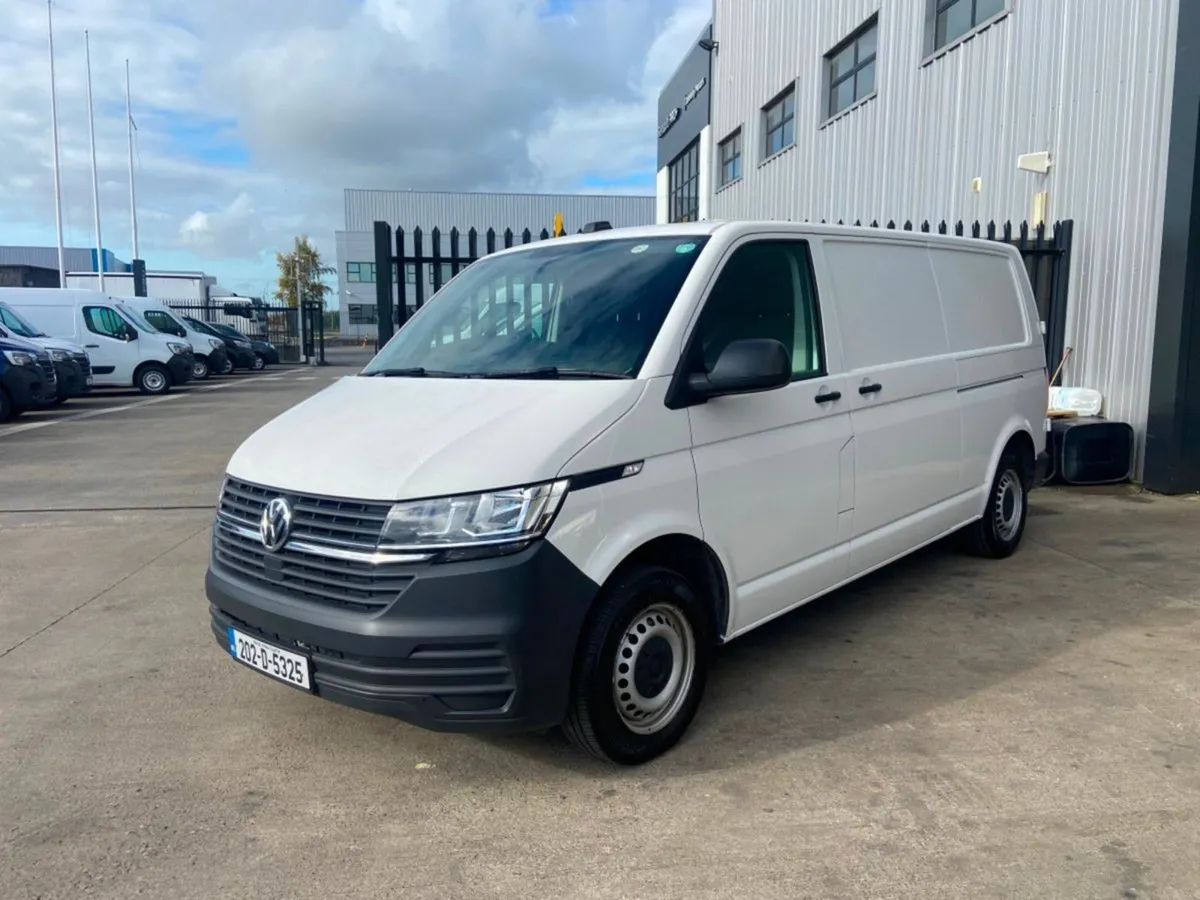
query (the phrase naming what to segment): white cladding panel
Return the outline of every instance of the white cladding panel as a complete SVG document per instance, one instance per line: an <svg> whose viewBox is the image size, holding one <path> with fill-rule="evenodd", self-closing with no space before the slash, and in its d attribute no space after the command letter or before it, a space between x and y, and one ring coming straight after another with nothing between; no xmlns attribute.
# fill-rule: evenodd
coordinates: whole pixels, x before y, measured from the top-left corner
<svg viewBox="0 0 1200 900"><path fill-rule="evenodd" d="M1064 383L1098 388L1105 394L1105 414L1145 427L1158 275L1178 0L1009 0L1009 14L940 55L925 55L927 0L714 0L713 143L740 127L744 129L743 179L714 193L712 217L881 222L1029 219L1037 192L1048 191L1047 221L1075 219L1066 345L1076 347ZM831 121L823 121L824 55L876 12L879 16L877 95ZM796 145L764 163L762 107L794 81L796 85ZM1017 170L1019 154L1050 151L1054 163L1047 176Z"/></svg>

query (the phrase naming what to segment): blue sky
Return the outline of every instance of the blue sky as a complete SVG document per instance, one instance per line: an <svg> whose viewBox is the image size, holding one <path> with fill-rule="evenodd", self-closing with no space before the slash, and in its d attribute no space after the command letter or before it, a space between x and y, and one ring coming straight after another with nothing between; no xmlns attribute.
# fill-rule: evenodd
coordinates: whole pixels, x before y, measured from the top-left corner
<svg viewBox="0 0 1200 900"><path fill-rule="evenodd" d="M341 227L341 190L346 187L653 193L656 94L710 15L711 0L210 0L185 6L175 0L53 0L66 243L90 247L93 227L82 31L90 30L104 245L122 259L131 258L123 61L131 60L134 118L138 126L135 163L141 253L152 269L202 269L234 291L257 294L274 281L274 251L307 233L333 261L333 232ZM44 4L39 0L8 0L0 49L0 244L55 244Z"/></svg>

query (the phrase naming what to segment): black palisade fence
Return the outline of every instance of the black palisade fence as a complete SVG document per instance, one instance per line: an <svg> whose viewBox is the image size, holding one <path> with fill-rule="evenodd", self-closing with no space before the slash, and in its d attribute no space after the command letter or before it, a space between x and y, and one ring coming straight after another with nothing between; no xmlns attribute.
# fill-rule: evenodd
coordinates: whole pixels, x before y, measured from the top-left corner
<svg viewBox="0 0 1200 900"><path fill-rule="evenodd" d="M401 226L393 231L386 222L375 222L376 272L390 271L398 292L393 314L393 295L386 277L376 278L380 346L391 337L394 327L406 323L410 309L420 309L426 300L426 284L430 285L430 296L468 265L499 250L551 239L551 233L543 228L536 234L527 228L519 233L508 227L500 234L492 227L481 233L472 227L465 234L453 227L447 233L434 226L428 233L417 227L409 233ZM1031 228L1027 221L1018 225L959 221L952 226L943 220L934 227L927 219L915 228L912 221L879 223L856 220L852 226L952 235L1007 243L1015 246L1023 257L1035 297L1040 318L1045 324L1045 347L1051 368L1063 354L1074 220L1059 221L1049 228L1044 223ZM406 238L411 236L412 252L408 252ZM448 254L443 252L443 240L448 244ZM841 220L835 224L842 226L848 224Z"/></svg>

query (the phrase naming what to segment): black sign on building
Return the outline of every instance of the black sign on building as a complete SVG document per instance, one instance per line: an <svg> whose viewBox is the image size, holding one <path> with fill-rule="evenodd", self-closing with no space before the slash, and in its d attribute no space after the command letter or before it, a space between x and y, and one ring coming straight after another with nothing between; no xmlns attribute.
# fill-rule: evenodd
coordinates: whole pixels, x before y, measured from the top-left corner
<svg viewBox="0 0 1200 900"><path fill-rule="evenodd" d="M673 222L698 220L700 209L700 140L702 131L710 124L711 112L710 92L712 53L715 47L711 22L703 31L659 96L658 111L659 115L657 165L658 170L668 167L668 220Z"/></svg>

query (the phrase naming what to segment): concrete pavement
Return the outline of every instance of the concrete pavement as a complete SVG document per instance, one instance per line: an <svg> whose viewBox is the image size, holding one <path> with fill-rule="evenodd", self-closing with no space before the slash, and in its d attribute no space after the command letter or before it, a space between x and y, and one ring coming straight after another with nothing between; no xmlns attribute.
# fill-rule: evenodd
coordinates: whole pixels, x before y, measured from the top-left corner
<svg viewBox="0 0 1200 900"><path fill-rule="evenodd" d="M988 564L934 548L739 640L723 651L692 733L673 753L638 771L608 768L582 757L553 734L494 740L433 734L307 697L236 665L211 641L202 584L211 518L223 464L241 439L271 417L349 370L289 371L281 377L0 436L0 896L7 898L129 897L472 898L1194 897L1200 894L1200 558L1200 503L1119 491L1037 491L1025 547L1010 561Z"/></svg>

